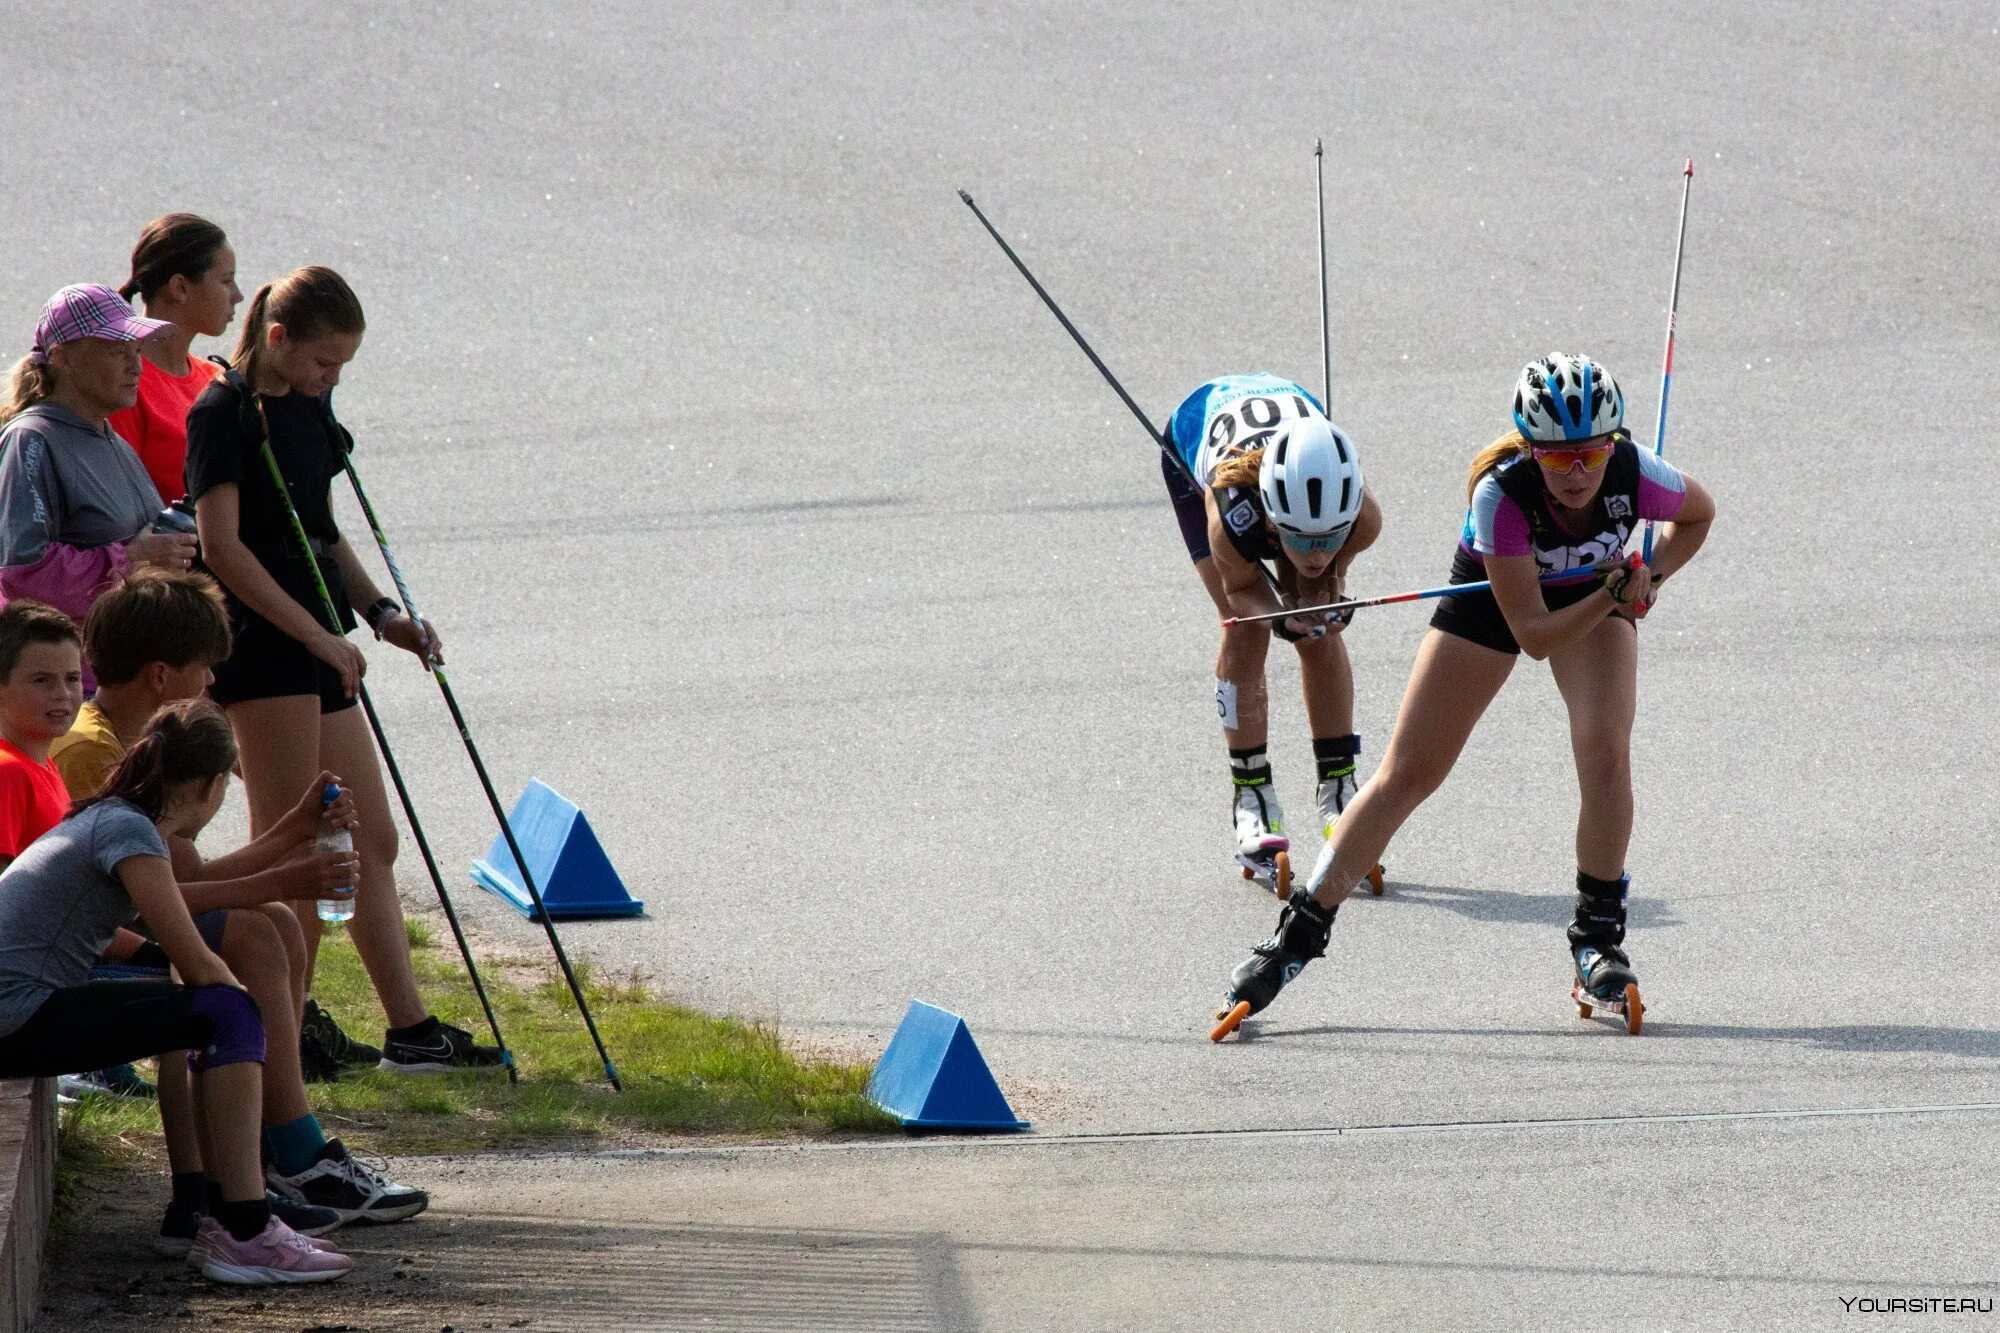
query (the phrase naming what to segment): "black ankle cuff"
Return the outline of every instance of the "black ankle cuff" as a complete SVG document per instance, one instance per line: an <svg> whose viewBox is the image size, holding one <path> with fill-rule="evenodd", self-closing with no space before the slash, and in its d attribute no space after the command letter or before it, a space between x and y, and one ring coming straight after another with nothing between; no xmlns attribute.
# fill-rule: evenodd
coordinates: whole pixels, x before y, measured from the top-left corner
<svg viewBox="0 0 2000 1333"><path fill-rule="evenodd" d="M268 1201L262 1196L254 1200L242 1202L221 1202L212 1213L217 1222L228 1230L231 1236L239 1241L248 1241L263 1232L272 1217Z"/></svg>
<svg viewBox="0 0 2000 1333"><path fill-rule="evenodd" d="M1577 891L1581 897L1598 900L1623 900L1629 880L1625 875L1615 880L1605 880L1590 876L1578 871L1576 878Z"/></svg>

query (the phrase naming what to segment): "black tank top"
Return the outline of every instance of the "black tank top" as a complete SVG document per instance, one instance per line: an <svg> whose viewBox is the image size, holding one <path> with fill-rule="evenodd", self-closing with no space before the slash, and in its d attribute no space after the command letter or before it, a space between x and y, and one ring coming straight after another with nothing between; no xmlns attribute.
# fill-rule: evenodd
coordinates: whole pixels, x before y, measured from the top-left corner
<svg viewBox="0 0 2000 1333"><path fill-rule="evenodd" d="M1245 560L1252 563L1278 560L1281 554L1279 543L1266 519L1266 513L1260 493L1255 487L1215 487L1212 491L1225 534L1234 550Z"/></svg>

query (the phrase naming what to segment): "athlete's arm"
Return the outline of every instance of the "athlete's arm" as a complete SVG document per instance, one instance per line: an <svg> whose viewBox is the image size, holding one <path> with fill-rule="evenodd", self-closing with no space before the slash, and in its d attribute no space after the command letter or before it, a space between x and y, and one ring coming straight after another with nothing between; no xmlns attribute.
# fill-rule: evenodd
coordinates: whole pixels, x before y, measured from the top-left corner
<svg viewBox="0 0 2000 1333"><path fill-rule="evenodd" d="M1258 563L1246 560L1236 549L1216 505L1214 494L1212 490L1203 496L1208 520L1210 547L1231 611L1238 617L1271 614L1285 609L1265 577Z"/></svg>
<svg viewBox="0 0 2000 1333"><path fill-rule="evenodd" d="M1529 657L1543 661L1553 653L1582 638L1620 605L1605 588L1599 587L1577 603L1552 612L1544 600L1537 561L1533 554L1483 557L1494 596L1515 639ZM1632 602L1643 598L1647 589L1641 586L1630 595ZM1644 582L1644 571L1635 571L1635 577Z"/></svg>
<svg viewBox="0 0 2000 1333"><path fill-rule="evenodd" d="M341 571L351 607L357 615L365 616L368 610L384 599L355 551L343 535L328 548ZM385 616L379 625L379 637L420 657L425 656L427 647L431 660L442 662L441 641L427 619L420 627L405 609Z"/></svg>
<svg viewBox="0 0 2000 1333"><path fill-rule="evenodd" d="M204 564L250 609L294 639L309 646L329 632L276 582L262 563L239 537L240 491L235 483L222 483L204 492L195 503L199 542Z"/></svg>
<svg viewBox="0 0 2000 1333"><path fill-rule="evenodd" d="M1344 585L1347 573L1355 556L1372 546L1379 536L1382 528L1381 508L1370 490L1364 483L1362 504L1353 528L1334 561L1334 569L1337 584Z"/></svg>
<svg viewBox="0 0 2000 1333"><path fill-rule="evenodd" d="M1714 500L1694 479L1683 474L1686 487L1685 497L1674 519L1663 522L1657 530L1652 563L1656 584L1689 563L1705 542L1716 511Z"/></svg>
<svg viewBox="0 0 2000 1333"><path fill-rule="evenodd" d="M187 985L239 984L221 959L208 948L192 921L188 907L178 889L168 860L157 855L131 855L117 862L114 871L134 905Z"/></svg>

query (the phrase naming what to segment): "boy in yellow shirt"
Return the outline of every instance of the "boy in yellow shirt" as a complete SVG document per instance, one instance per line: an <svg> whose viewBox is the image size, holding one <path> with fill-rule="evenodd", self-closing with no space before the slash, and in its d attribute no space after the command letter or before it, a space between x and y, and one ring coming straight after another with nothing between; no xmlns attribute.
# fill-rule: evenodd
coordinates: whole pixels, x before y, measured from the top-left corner
<svg viewBox="0 0 2000 1333"><path fill-rule="evenodd" d="M147 569L138 570L94 604L83 629L84 654L97 673L98 694L83 705L68 733L54 741L50 754L72 797L80 800L98 791L160 705L201 695L212 679L212 667L229 656L232 636L220 588L207 575Z"/></svg>

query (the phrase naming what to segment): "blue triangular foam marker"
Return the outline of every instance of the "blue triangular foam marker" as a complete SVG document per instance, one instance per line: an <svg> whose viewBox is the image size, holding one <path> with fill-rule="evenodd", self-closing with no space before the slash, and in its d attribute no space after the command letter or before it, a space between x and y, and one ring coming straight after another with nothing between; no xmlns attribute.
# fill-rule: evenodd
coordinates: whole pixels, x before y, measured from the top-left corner
<svg viewBox="0 0 2000 1333"><path fill-rule="evenodd" d="M643 913L644 903L631 897L580 809L539 780L531 780L507 818L551 918L634 917ZM530 919L539 919L503 833L496 837L484 858L472 862L471 875L476 883L503 898Z"/></svg>
<svg viewBox="0 0 2000 1333"><path fill-rule="evenodd" d="M1017 1118L997 1084L962 1017L914 998L874 1071L865 1095L908 1127L973 1130L1017 1130L1029 1128L1029 1122Z"/></svg>

